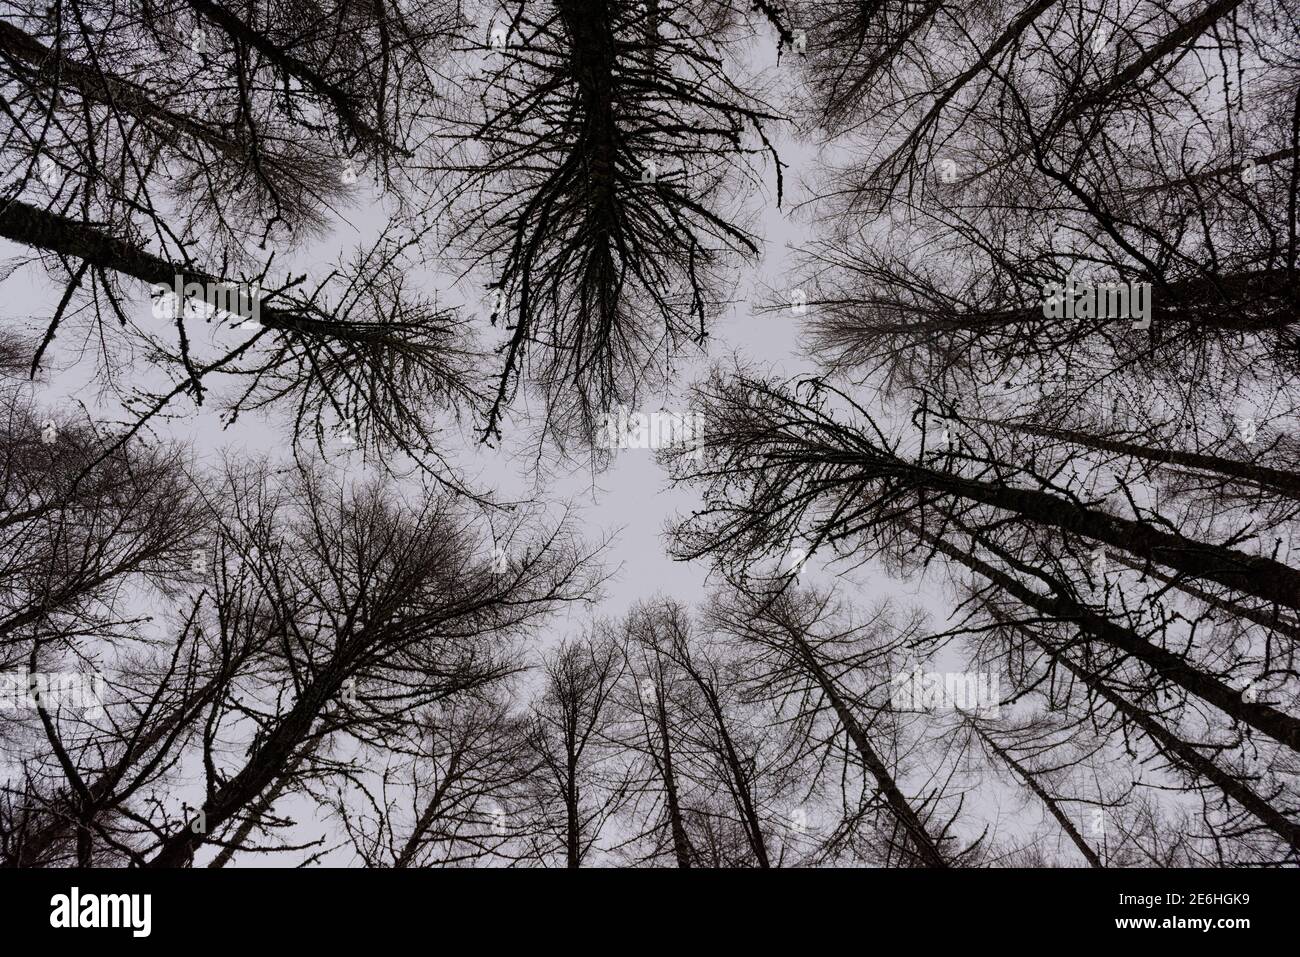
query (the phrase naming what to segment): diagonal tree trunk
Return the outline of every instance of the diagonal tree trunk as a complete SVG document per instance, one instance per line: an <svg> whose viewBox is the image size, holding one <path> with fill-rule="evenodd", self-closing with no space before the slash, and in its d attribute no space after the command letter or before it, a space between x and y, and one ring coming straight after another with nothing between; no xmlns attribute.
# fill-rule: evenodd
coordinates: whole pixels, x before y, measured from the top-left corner
<svg viewBox="0 0 1300 957"><path fill-rule="evenodd" d="M223 845L208 867L216 869L224 867L238 850L243 849L244 843L261 820L271 809L292 779L295 772L302 763L319 745L319 740L301 750L286 766L275 782L257 802L252 812L247 815L232 838Z"/></svg>
<svg viewBox="0 0 1300 957"><path fill-rule="evenodd" d="M146 866L153 868L184 867L191 865L195 851L206 841L206 833L214 832L251 803L279 777L283 768L310 733L313 723L330 700L338 694L346 677L338 667L323 673L304 690L290 711L282 717L253 753L248 762L235 776L224 782L203 806L205 829L202 833L187 824L166 838Z"/></svg>
<svg viewBox="0 0 1300 957"><path fill-rule="evenodd" d="M188 136L209 146L225 157L242 161L250 156L249 144L191 117L166 108L155 101L147 90L135 84L70 59L7 21L0 21L0 53L31 68L31 76L52 91L73 90L83 99L135 118L166 140L173 141ZM283 175L293 175L293 165L289 160L258 147L256 161Z"/></svg>
<svg viewBox="0 0 1300 957"><path fill-rule="evenodd" d="M1023 623L995 613L998 620L1015 628L1041 648L1056 662L1076 676L1089 690L1107 702L1128 720L1141 729L1159 750L1190 773L1212 783L1295 849L1300 850L1300 824L1293 822L1253 791L1245 782L1220 767L1190 744L1167 729L1152 715L1133 704L1106 684L1096 675L1076 664L1062 650L1045 639L1040 633Z"/></svg>
<svg viewBox="0 0 1300 957"><path fill-rule="evenodd" d="M1172 465L1203 472L1209 472L1239 480L1300 501L1300 475L1294 473L1213 455L1152 447L1142 443L1093 435L1085 432L1024 422L971 418L965 421L995 426L1026 435L1033 435L1109 452L1163 465Z"/></svg>
<svg viewBox="0 0 1300 957"><path fill-rule="evenodd" d="M950 865L916 812L901 791L885 763L874 750L866 733L840 694L836 686L804 639L792 628L786 627L787 632L795 646L797 656L810 676L830 702L841 725L856 748L866 767L873 777L895 821L909 838L911 845L910 851L926 866L946 869Z"/></svg>
<svg viewBox="0 0 1300 957"><path fill-rule="evenodd" d="M1061 808L1059 802L1046 792L1038 782L1035 775L1014 758L1011 754L1001 747L981 728L971 721L971 727L990 749L1019 776L1044 805L1056 820L1062 829L1093 868L1101 868L1105 866L1093 848L1087 843L1069 818Z"/></svg>
<svg viewBox="0 0 1300 957"><path fill-rule="evenodd" d="M995 584L1005 593L1050 619L1071 623L1089 636L1123 652L1149 666L1165 679L1212 704L1230 716L1300 753L1300 721L1267 705L1245 701L1241 693L1191 665L1183 658L1147 641L1132 631L1094 612L1070 597L1059 583L1055 583L1055 593L1050 595L1039 593L966 551L927 533L919 533L923 541Z"/></svg>
<svg viewBox="0 0 1300 957"><path fill-rule="evenodd" d="M186 0L191 8L217 25L234 40L259 52L280 70L298 80L315 93L328 100L352 135L362 144L403 153L384 133L358 114L354 100L346 91L321 74L318 69L275 43L261 31L255 29L220 4L211 0Z"/></svg>
<svg viewBox="0 0 1300 957"><path fill-rule="evenodd" d="M754 805L751 783L741 764L720 703L715 688L705 680L691 661L684 654L679 662L700 690L707 703L723 748L723 757L731 779L731 784L751 848L761 868L770 868L770 862L767 852L761 823Z"/></svg>
<svg viewBox="0 0 1300 957"><path fill-rule="evenodd" d="M1300 641L1300 625L1279 615L1276 606L1269 610L1252 607L1213 594L1177 576L1171 576L1118 552L1113 556L1118 562L1155 580L1172 586L1216 609L1261 625L1296 641Z"/></svg>
<svg viewBox="0 0 1300 957"><path fill-rule="evenodd" d="M887 477L893 476L917 486L965 500L990 505L1029 520L1038 525L1056 528L1116 547L1138 557L1176 570L1188 576L1210 580L1271 603L1300 610L1300 571L1274 560L1199 541L1135 520L1117 517L1040 490L979 481L891 458L882 461L869 458L862 463L866 470Z"/></svg>

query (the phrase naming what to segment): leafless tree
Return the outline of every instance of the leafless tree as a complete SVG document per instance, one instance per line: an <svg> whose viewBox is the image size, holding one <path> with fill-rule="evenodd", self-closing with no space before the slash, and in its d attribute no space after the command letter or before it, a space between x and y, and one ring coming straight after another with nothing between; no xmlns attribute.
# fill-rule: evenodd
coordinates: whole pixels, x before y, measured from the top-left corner
<svg viewBox="0 0 1300 957"><path fill-rule="evenodd" d="M608 632L601 628L594 633L564 641L545 658L543 684L531 703L529 745L536 761L532 853L540 862L561 861L568 868L581 867L598 844L610 821L626 797L628 781L613 734L615 719L614 694L626 672L626 662Z"/></svg>
<svg viewBox="0 0 1300 957"><path fill-rule="evenodd" d="M216 380L236 383L225 401L227 419L273 405L287 413L295 438L323 446L330 431L346 428L352 445L415 454L453 483L430 439L433 413L475 404L480 392L470 359L475 351L461 321L403 275L428 229L414 210L398 213L383 233L321 275L293 269L296 249L322 231L333 206L353 200L359 167L368 162L381 185L394 188L428 136L426 120L438 99L436 63L458 21L453 5L351 4L251 4L218 2L119 4L112 0L60 0L52 4L17 4L0 26L0 78L6 101L0 151L17 175L3 185L0 236L23 247L63 291L29 359L32 374L45 367L56 339L88 334L112 389L134 418L133 435L187 399L201 405ZM120 382L141 358L162 373L163 382ZM141 300L141 283L153 287L154 301Z"/></svg>
<svg viewBox="0 0 1300 957"><path fill-rule="evenodd" d="M738 217L738 194L755 180L747 155L769 152L779 178L781 166L767 138L766 126L778 118L753 85L742 85L724 62L728 50L752 34L746 10L727 1L702 3L558 0L542 4L505 2L491 4L490 25L470 41L483 52L486 72L470 81L477 106L468 116L455 116L449 137L464 144L463 153L443 168L456 176L448 190L451 246L490 274L488 288L496 297L491 319L505 327L495 388L484 426L484 439L496 438L515 392L524 384L547 402L546 432L555 440L590 447L596 417L621 403L633 405L646 387L662 381L686 346L705 343L710 323L724 300L728 253L757 256L757 240Z"/></svg>
<svg viewBox="0 0 1300 957"><path fill-rule="evenodd" d="M794 388L741 376L715 379L699 392L714 425L702 461L679 457L680 478L702 486L706 506L678 527L679 554L713 557L734 576L752 575L757 559L797 540L851 567L873 556L904 572L919 570L937 556L975 575L974 588L1023 609L1012 615L1068 627L1062 648L1082 641L1086 658L1066 661L1095 694L1110 694L1107 682L1124 673L1127 689L1108 699L1126 721L1139 720L1161 750L1175 753L1181 766L1208 780L1292 847L1296 838L1289 799L1279 791L1256 794L1243 770L1219 767L1148 710L1157 706L1188 726L1205 727L1228 748L1261 748L1282 767L1291 766L1297 747L1292 643L1248 615L1240 627L1216 627L1204 601L1183 605L1171 583L1206 584L1230 598L1216 609L1294 607L1286 586L1265 595L1267 575L1287 582L1291 569L1271 558L1181 534L1151 506L1126 497L1133 518L1118 513L1125 496L1089 497L1062 468L1049 469L1032 458L1002 459L995 442L970 439L959 453L934 455L886 435L867 412L825 382ZM1107 569L1106 552L1128 556L1123 574ZM1010 635L1010 647L1024 649L1026 636ZM1146 569L1164 570L1152 584Z"/></svg>

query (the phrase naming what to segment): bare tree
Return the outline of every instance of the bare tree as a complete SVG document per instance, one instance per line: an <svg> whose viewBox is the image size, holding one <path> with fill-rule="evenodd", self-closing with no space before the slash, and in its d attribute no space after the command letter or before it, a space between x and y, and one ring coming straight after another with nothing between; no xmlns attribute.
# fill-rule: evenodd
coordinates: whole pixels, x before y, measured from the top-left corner
<svg viewBox="0 0 1300 957"><path fill-rule="evenodd" d="M450 4L410 8L395 3L318 5L187 2L135 5L89 0L60 0L52 5L23 4L0 28L0 76L6 103L0 149L19 175L4 185L0 236L25 247L63 291L30 359L31 374L44 367L57 336L92 331L108 381L136 423L131 435L187 398L200 406L216 379L236 382L226 418L275 405L289 413L295 438L322 444L332 429L347 429L352 445L413 453L454 484L431 442L432 413L476 403L479 393L470 363L474 348L459 320L403 275L428 229L414 211L399 212L383 233L321 276L292 271L293 249L323 232L331 207L353 198L358 166L370 161L379 183L394 188L427 135L423 123L438 100L435 63L459 20ZM118 383L125 366L143 357L169 380L159 386ZM141 312L140 283L153 287L154 301Z"/></svg>
<svg viewBox="0 0 1300 957"><path fill-rule="evenodd" d="M788 713L800 716L799 733L808 752L823 752L818 764L823 768L837 754L836 762L855 769L864 779L866 791L862 805L846 801L840 832L826 839L827 851L834 851L842 842L864 857L895 866L949 867L974 851L974 846L959 850L949 830L961 806L945 822L941 817L942 785L929 794L909 798L901 783L906 772L894 750L901 739L887 690L888 662L893 641L879 641L889 626L886 608L862 623L848 622L829 594L785 588L776 592L748 594L741 590L719 596L709 613L719 628L743 641L756 659L756 678L764 696L778 696L798 702ZM872 824L864 854L855 832L863 819Z"/></svg>
<svg viewBox="0 0 1300 957"><path fill-rule="evenodd" d="M563 445L567 440L590 447L597 417L664 379L684 347L706 342L709 322L722 304L727 254L757 255L755 238L730 209L753 175L745 159L752 152L772 152L764 126L778 118L756 93L733 78L727 53L751 32L737 5L725 2L701 3L557 0L543 4L503 2L492 5L490 25L470 41L483 52L487 72L472 81L477 108L454 124L449 136L464 143L464 154L444 166L457 177L447 191L455 224L447 241L490 274L488 289L496 296L491 320L506 327L494 393L484 424L484 439L500 436L503 417L522 383L547 402L546 433Z"/></svg>
<svg viewBox="0 0 1300 957"><path fill-rule="evenodd" d="M568 868L580 868L598 844L612 816L619 810L626 794L627 778L619 763L619 749L613 739L615 693L627 666L611 636L603 629L593 634L564 641L543 661L544 682L531 705L529 743L537 765L534 778L536 819L533 855L545 862L557 857Z"/></svg>
<svg viewBox="0 0 1300 957"><path fill-rule="evenodd" d="M365 866L404 868L454 865L507 854L521 813L527 810L527 785L533 766L526 738L526 720L512 713L501 695L502 688L447 698L427 710L411 724L409 745L388 736L373 749L375 759L385 762L374 784L360 773L347 789L340 785L328 802L342 822L353 846ZM358 791L363 799L356 811Z"/></svg>

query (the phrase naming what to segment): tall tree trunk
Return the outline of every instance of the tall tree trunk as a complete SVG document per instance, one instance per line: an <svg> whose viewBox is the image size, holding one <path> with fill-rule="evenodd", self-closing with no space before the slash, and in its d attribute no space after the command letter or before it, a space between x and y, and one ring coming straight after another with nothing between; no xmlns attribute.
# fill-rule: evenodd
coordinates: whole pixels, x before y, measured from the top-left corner
<svg viewBox="0 0 1300 957"><path fill-rule="evenodd" d="M1242 4L1242 0L1213 0L1193 16L1161 36L1137 57L1111 75L1105 82L1090 90L1086 90L1069 111L1056 121L1055 128L1059 129L1069 122L1083 115L1087 110L1104 105L1126 87L1137 82L1145 72L1166 56L1183 51L1185 46L1191 43Z"/></svg>
<svg viewBox="0 0 1300 957"><path fill-rule="evenodd" d="M226 158L241 162L251 159L249 144L193 118L166 108L155 101L145 88L102 71L103 63L91 68L70 59L8 22L0 21L0 52L31 67L31 76L54 91L71 90L87 101L130 116L148 125L151 132L169 142L188 137L206 144ZM259 146L257 153L257 162L282 175L292 175L292 162Z"/></svg>
<svg viewBox="0 0 1300 957"><path fill-rule="evenodd" d="M1300 720L1261 704L1245 701L1241 693L1191 665L1183 658L1145 640L1135 633L1092 611L1071 598L1059 583L1054 584L1054 594L1048 595L1036 592L1011 576L987 564L970 553L927 533L918 533L923 541L984 577L1020 602L1051 619L1070 623L1088 635L1125 653L1149 666L1162 677L1217 707L1229 716L1267 735L1295 751L1300 752Z"/></svg>
<svg viewBox="0 0 1300 957"><path fill-rule="evenodd" d="M448 788L459 776L458 769L460 754L456 753L451 759L446 773L430 798L412 830L400 853L395 860L394 869L406 869L418 851L421 840L436 819L441 808L442 800Z"/></svg>
<svg viewBox="0 0 1300 957"><path fill-rule="evenodd" d="M1155 746L1171 760L1193 774L1210 782L1294 848L1300 851L1300 825L1288 819L1258 795L1243 781L1220 767L1190 744L1172 733L1153 716L1130 702L1095 675L1077 664L1035 630L1020 622L995 613L999 621L1014 627L1041 648L1055 661L1073 674L1092 692L1104 700L1145 733Z"/></svg>
<svg viewBox="0 0 1300 957"><path fill-rule="evenodd" d="M208 868L222 868L230 861L235 853L243 848L244 843L260 821L271 809L289 783L294 773L308 755L315 751L318 743L300 750L262 797L257 801L254 809L243 821L230 841L224 843L219 852L209 864Z"/></svg>
<svg viewBox="0 0 1300 957"><path fill-rule="evenodd" d="M581 848L580 809L577 787L577 740L570 740L567 744L567 778L565 788L566 834L566 866L571 869L579 869L581 862Z"/></svg>
<svg viewBox="0 0 1300 957"><path fill-rule="evenodd" d="M0 237L24 245L57 253L83 261L97 269L113 271L150 284L171 286L179 279L183 283L197 283L204 288L205 301L218 308L223 305L215 296L226 280L204 272L191 265L171 262L137 247L94 226L14 200L0 207ZM330 329L330 322L311 320L284 310L262 305L258 316L264 326L285 330L314 330L326 334Z"/></svg>
<svg viewBox="0 0 1300 957"><path fill-rule="evenodd" d="M1210 472L1240 480L1300 501L1300 475L1293 473L1213 455L1158 448L1136 442L1099 436L1076 430L1052 427L1025 422L972 418L966 421L1000 427L1019 433L1060 440L1073 444L1132 457L1164 465L1174 465L1198 471Z"/></svg>
<svg viewBox="0 0 1300 957"><path fill-rule="evenodd" d="M675 857L679 868L691 868L690 847L683 820L677 789L666 709L661 692L656 688L656 721L662 744L662 751L659 759L664 783Z"/></svg>
<svg viewBox="0 0 1300 957"><path fill-rule="evenodd" d="M1212 594L1181 578L1163 573L1122 553L1118 553L1113 556L1118 562L1155 580L1172 586L1216 609L1258 624L1300 642L1300 625L1279 615L1276 605L1269 611L1244 605Z"/></svg>
<svg viewBox="0 0 1300 957"><path fill-rule="evenodd" d="M1105 866L1098 855L1084 839L1054 798L1046 792L1037 781L1035 775L1027 769L1008 752L999 746L987 733L972 722L971 726L992 751L1019 776L1050 812L1063 830L1088 862L1091 867L1101 868Z"/></svg>
<svg viewBox="0 0 1300 957"><path fill-rule="evenodd" d="M712 714L723 750L723 757L731 777L737 803L751 848L761 868L768 869L770 865L761 824L754 804L749 777L744 771L737 753L715 690L703 678L689 661L684 661L683 666L704 696Z"/></svg>
<svg viewBox="0 0 1300 957"><path fill-rule="evenodd" d="M359 143L366 146L396 149L396 145L371 123L357 113L352 99L345 90L330 82L314 67L272 41L264 31L256 29L218 3L207 0L186 0L191 8L218 26L232 39L259 52L278 69L300 81L315 93L329 101L348 130Z"/></svg>
<svg viewBox="0 0 1300 957"><path fill-rule="evenodd" d="M285 764L310 733L312 725L328 702L339 692L344 680L343 672L331 668L305 690L294 706L276 725L258 747L244 767L221 786L203 807L206 829L202 834L187 824L164 840L152 859L145 864L149 867L161 868L190 866L195 852L206 840L206 833L215 831L252 802L276 779Z"/></svg>
<svg viewBox="0 0 1300 957"><path fill-rule="evenodd" d="M921 488L994 507L1021 516L1041 526L1053 527L1121 549L1141 558L1176 570L1188 576L1213 581L1265 601L1300 610L1300 571L1273 560L1194 540L1140 521L1122 518L1077 504L1047 492L970 479L896 459L881 462L869 460L863 463L867 469L884 477L891 475Z"/></svg>
<svg viewBox="0 0 1300 957"><path fill-rule="evenodd" d="M867 769L871 773L895 820L911 841L909 851L928 867L947 868L949 864L936 843L898 786L884 761L875 752L866 733L844 701L834 683L827 674L806 641L794 629L786 628L795 645L798 655L810 675L828 699L841 725L855 746Z"/></svg>

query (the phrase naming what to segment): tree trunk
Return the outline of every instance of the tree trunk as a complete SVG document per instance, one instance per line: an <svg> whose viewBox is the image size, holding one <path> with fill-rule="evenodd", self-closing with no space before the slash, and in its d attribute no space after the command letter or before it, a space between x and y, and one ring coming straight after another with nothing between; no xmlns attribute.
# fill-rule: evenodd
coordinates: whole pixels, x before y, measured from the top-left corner
<svg viewBox="0 0 1300 957"><path fill-rule="evenodd" d="M667 715L662 693L656 690L656 720L662 741L661 771L664 783L675 857L680 868L691 868L690 847L682 817L677 790L668 726Z"/></svg>
<svg viewBox="0 0 1300 957"><path fill-rule="evenodd" d="M1011 576L989 565L971 554L926 533L919 533L922 540L984 577L1025 605L1054 620L1071 623L1090 636L1125 653L1149 666L1162 677L1217 707L1231 717L1267 735L1295 751L1300 752L1300 719L1294 718L1265 705L1245 701L1241 693L1187 663L1183 658L1147 641L1131 631L1095 613L1067 596L1058 582L1055 595L1045 595L1035 591Z"/></svg>
<svg viewBox="0 0 1300 957"><path fill-rule="evenodd" d="M1097 677L1072 661L1035 631L1022 623L997 615L998 619L1022 632L1054 660L1073 674L1091 691L1099 696L1145 733L1155 746L1170 759L1190 772L1212 783L1290 845L1300 851L1300 826L1290 820L1257 795L1249 786L1202 754L1192 745L1173 734L1153 716L1136 706L1105 684Z"/></svg>
<svg viewBox="0 0 1300 957"><path fill-rule="evenodd" d="M761 868L768 869L770 865L760 820L753 802L750 782L742 767L715 691L712 687L707 685L692 664L686 662L684 667L700 689L710 707L723 749L723 756L732 780L738 806L752 850Z"/></svg>
<svg viewBox="0 0 1300 957"><path fill-rule="evenodd" d="M873 776L897 823L909 837L912 845L910 849L927 867L946 868L950 865L899 788L888 768L872 747L866 734L803 638L791 629L787 629L809 674L828 698L842 726L857 749L865 765Z"/></svg>
<svg viewBox="0 0 1300 957"><path fill-rule="evenodd" d="M1018 775L1047 808L1063 830L1088 862L1091 867L1101 868L1105 866L1098 855L1088 844L1054 798L1039 785L1034 774L1024 767L1009 753L1003 749L987 734L980 728L972 723L972 728L994 753Z"/></svg>
<svg viewBox="0 0 1300 957"><path fill-rule="evenodd" d="M209 863L208 868L223 868L232 858L234 853L242 848L244 843L263 816L269 812L292 778L293 774L307 756L315 750L316 744L302 750L293 759L270 788L258 801L255 810L245 818L230 841L226 842L214 859Z"/></svg>
<svg viewBox="0 0 1300 957"><path fill-rule="evenodd" d="M1215 473L1240 480L1300 501L1300 476L1293 473L1212 455L1156 448L1136 442L1106 438L1074 430L1038 425L1026 422L1013 422L974 418L967 421L997 426L1020 433L1056 439L1073 444L1124 455L1160 464L1173 465L1195 470Z"/></svg>
<svg viewBox="0 0 1300 957"><path fill-rule="evenodd" d="M194 852L206 841L206 832L215 831L252 802L276 779L285 763L310 733L311 727L325 705L341 688L344 678L341 672L330 671L306 689L295 705L278 723L239 772L223 784L203 807L206 826L205 833L197 833L187 824L164 840L155 855L145 865L152 868L185 867L192 863Z"/></svg>
<svg viewBox="0 0 1300 957"><path fill-rule="evenodd" d="M1183 579L1163 573L1121 553L1112 556L1123 565L1161 582L1174 587L1216 609L1253 622L1300 642L1300 625L1281 617L1276 606L1270 611L1243 605L1212 594Z"/></svg>
<svg viewBox="0 0 1300 957"><path fill-rule="evenodd" d="M1210 580L1265 601L1300 610L1300 572L1277 561L1190 539L1139 521L1117 517L1079 505L1046 492L969 479L895 459L884 463L869 462L866 467L942 494L992 506L1023 517L1039 525L1056 528L1106 544L1197 578Z"/></svg>
<svg viewBox="0 0 1300 957"><path fill-rule="evenodd" d="M568 741L567 778L565 793L566 827L566 867L573 869L579 868L581 863L581 840L578 796L577 791L577 770L576 741Z"/></svg>

